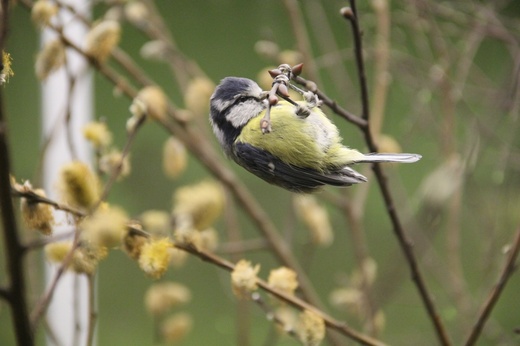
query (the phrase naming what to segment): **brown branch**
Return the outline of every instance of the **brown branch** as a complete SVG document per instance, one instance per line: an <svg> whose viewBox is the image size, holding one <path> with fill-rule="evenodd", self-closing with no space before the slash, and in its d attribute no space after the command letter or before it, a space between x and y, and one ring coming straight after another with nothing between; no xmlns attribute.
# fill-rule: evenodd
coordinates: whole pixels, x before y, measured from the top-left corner
<svg viewBox="0 0 520 346"><path fill-rule="evenodd" d="M30 317L32 329L36 330L38 325L47 309L49 304L52 299L58 283L61 278L72 262L74 257L74 253L79 246L79 232L74 232L74 238L71 249L69 251L65 256L63 260L59 266L49 286L43 295L39 299L32 311Z"/></svg>
<svg viewBox="0 0 520 346"><path fill-rule="evenodd" d="M89 301L88 304L89 314L89 318L87 336L87 341L86 346L94 345L95 332L96 328L96 321L98 315L96 311L96 286L95 281L96 275L87 275L88 285L88 297Z"/></svg>
<svg viewBox="0 0 520 346"><path fill-rule="evenodd" d="M355 0L351 0L350 3L351 8L342 8L342 14L351 24L353 33L355 58L359 82L361 89L361 94L362 112L361 117L367 121L369 118L369 105L368 86L364 64L362 40L362 34L359 25Z"/></svg>
<svg viewBox="0 0 520 346"><path fill-rule="evenodd" d="M36 203L42 203L50 205L56 209L64 211L69 213L75 216L83 217L87 214L79 210L64 204L59 203L53 200L46 197L41 196L37 194L31 190L26 190L24 191L18 188L14 187L11 190L12 196L17 197L24 198L31 202Z"/></svg>
<svg viewBox="0 0 520 346"><path fill-rule="evenodd" d="M308 303L297 297L278 290L270 286L266 281L257 278L257 284L260 288L274 296L286 302L300 310L310 310L322 317L325 323L329 328L334 330L359 342L364 345L377 345L382 346L385 344L380 341L364 335L349 327L346 323L336 320L327 314ZM234 270L234 264L214 254L188 246L178 245L174 245L180 249L188 252L198 257L202 260L213 264L221 268L230 272Z"/></svg>
<svg viewBox="0 0 520 346"><path fill-rule="evenodd" d="M342 117L346 120L356 125L361 128L367 127L367 121L360 117L351 113L340 106L339 106L337 102L326 95L324 92L317 88L316 84L302 77L292 75L292 80L299 84L303 86L308 90L316 94L323 103L327 106L336 114Z"/></svg>
<svg viewBox="0 0 520 346"><path fill-rule="evenodd" d="M6 264L9 282L4 292L11 311L15 333L16 340L19 345L34 345L34 335L31 329L27 310L26 291L26 285L23 267L23 258L24 253L18 233L18 229L13 205L11 197L10 184L10 174L11 170L8 140L8 133L7 122L4 111L3 92L3 87L0 91L0 210L2 218L1 222L4 241L6 260ZM0 16L0 55L2 55L6 42L8 31L10 9L8 0L1 0L2 9Z"/></svg>
<svg viewBox="0 0 520 346"><path fill-rule="evenodd" d="M376 164L373 167L384 202L393 227L393 230L398 240L410 269L413 281L414 281L431 320L434 325L438 339L442 345L451 345L447 332L440 318L440 316L428 290L424 279L419 267L413 251L413 245L406 235L395 207L394 202L387 183L387 179L380 165ZM368 89L363 59L362 35L359 25L355 0L350 0L351 8L346 8L342 9L342 15L351 23L354 40L354 48L361 91L362 113L362 118L368 121L370 116L369 107ZM371 133L370 126L362 128L369 151L373 152L377 152L377 146Z"/></svg>
<svg viewBox="0 0 520 346"><path fill-rule="evenodd" d="M474 345L477 341L488 318L501 295L507 283L515 269L516 265L515 263L520 251L520 227L517 231L512 247L509 251L509 255L497 283L495 285L490 292L479 313L476 321L465 344L467 346Z"/></svg>

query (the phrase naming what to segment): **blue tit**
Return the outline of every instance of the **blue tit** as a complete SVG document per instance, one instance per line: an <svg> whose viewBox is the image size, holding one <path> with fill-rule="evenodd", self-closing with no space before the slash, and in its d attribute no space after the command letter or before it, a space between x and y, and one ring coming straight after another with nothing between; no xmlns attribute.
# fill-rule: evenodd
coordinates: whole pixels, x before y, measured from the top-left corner
<svg viewBox="0 0 520 346"><path fill-rule="evenodd" d="M261 130L260 123L268 107L267 92L263 91L254 81L245 78L227 77L217 86L210 100L210 122L216 136L226 155L244 168L267 182L294 192L311 193L325 185L340 186L347 186L367 181L366 177L352 169L350 165L357 163L392 162L408 163L418 161L422 156L415 154L363 154L342 144L338 129L317 106L317 102L298 101L293 104L282 100L270 108L271 130L265 133ZM301 109L308 109L306 116L300 115Z"/></svg>

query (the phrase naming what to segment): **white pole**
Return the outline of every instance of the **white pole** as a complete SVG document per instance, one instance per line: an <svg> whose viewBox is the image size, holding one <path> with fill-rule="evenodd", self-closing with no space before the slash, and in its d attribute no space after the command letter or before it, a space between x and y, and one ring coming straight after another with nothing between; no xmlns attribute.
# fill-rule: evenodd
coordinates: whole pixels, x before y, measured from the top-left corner
<svg viewBox="0 0 520 346"><path fill-rule="evenodd" d="M89 162L91 157L88 146L82 135L82 127L92 118L92 79L88 69L88 63L77 53L68 48L67 53L67 68L62 68L49 76L42 84L42 124L43 138L52 137L44 156L43 179L44 187L51 197L56 199L56 182L59 170L62 165L74 159ZM47 321L51 332L47 338L47 345L84 345L87 337L88 319L88 283L85 275L78 275L67 271L59 281L47 311ZM58 15L58 23L63 26L64 35L78 45L82 47L87 28L66 11L61 11ZM56 212L55 216L56 220L55 235L72 230L70 221L63 212ZM69 0L63 2L75 7L79 13L89 16L88 2L79 0ZM45 264L47 288L56 273L57 265ZM45 30L42 35L43 44L57 36L50 30ZM73 90L71 95L70 80L66 70L76 78ZM70 109L70 124L67 130L65 120L68 106ZM72 153L68 138L72 140L75 153ZM69 138L67 132L71 134Z"/></svg>

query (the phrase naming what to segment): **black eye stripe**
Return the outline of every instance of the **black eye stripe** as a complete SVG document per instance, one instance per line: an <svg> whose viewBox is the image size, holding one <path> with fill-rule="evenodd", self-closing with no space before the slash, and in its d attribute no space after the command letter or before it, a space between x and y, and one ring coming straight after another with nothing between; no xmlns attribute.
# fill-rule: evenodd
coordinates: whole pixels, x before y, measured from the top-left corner
<svg viewBox="0 0 520 346"><path fill-rule="evenodd" d="M222 109L221 113L224 114L228 112L228 110L235 106L250 100L258 99L252 96L248 96L242 95L244 96L240 96L233 100L233 102L223 109Z"/></svg>

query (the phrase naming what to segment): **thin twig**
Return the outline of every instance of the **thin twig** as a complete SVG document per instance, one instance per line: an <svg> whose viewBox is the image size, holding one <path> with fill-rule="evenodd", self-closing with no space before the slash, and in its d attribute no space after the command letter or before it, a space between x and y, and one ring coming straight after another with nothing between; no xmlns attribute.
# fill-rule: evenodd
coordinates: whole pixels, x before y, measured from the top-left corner
<svg viewBox="0 0 520 346"><path fill-rule="evenodd" d="M38 238L28 242L24 245L24 251L30 251L42 248L49 244L57 242L63 240L71 238L74 234L76 231L75 229L70 231L58 234L52 237Z"/></svg>
<svg viewBox="0 0 520 346"><path fill-rule="evenodd" d="M88 304L89 314L89 318L87 334L87 341L86 346L90 346L94 344L95 331L96 327L97 316L96 307L96 295L95 274L87 275L88 285L88 297L89 301Z"/></svg>
<svg viewBox="0 0 520 346"><path fill-rule="evenodd" d="M41 203L50 205L56 209L64 211L78 217L83 217L87 215L84 212L67 205L59 203L53 200L46 197L41 196L37 194L31 190L23 190L12 187L11 192L14 197L18 197L27 199L30 203Z"/></svg>
<svg viewBox="0 0 520 346"><path fill-rule="evenodd" d="M65 257L58 268L49 286L45 292L40 298L33 309L31 313L31 325L34 330L36 330L38 325L47 309L56 289L56 287L59 281L72 261L74 254L78 245L77 236L74 241L70 250Z"/></svg>
<svg viewBox="0 0 520 346"><path fill-rule="evenodd" d="M7 121L4 112L3 89L0 89L0 211L2 216L1 225L5 249L4 253L6 257L6 267L8 275L8 285L6 289L8 294L4 295L7 299L11 312L15 333L16 340L19 345L27 345L29 346L34 344L34 335L31 329L27 309L25 272L23 266L23 261L24 253L18 233L18 229L10 191L10 174L11 170L9 149ZM9 19L10 9L8 0L1 0L2 10L0 13L0 55L3 55L3 50L6 45L9 23Z"/></svg>
<svg viewBox="0 0 520 346"><path fill-rule="evenodd" d="M342 117L346 120L356 125L360 128L363 128L367 126L367 121L364 119L351 113L340 106L339 106L337 102L329 97L322 91L318 89L315 83L307 80L300 76L292 76L292 80L299 84L303 86L308 90L316 94L323 103L330 108L333 112Z"/></svg>
<svg viewBox="0 0 520 346"><path fill-rule="evenodd" d="M362 34L359 25L355 0L350 0L351 12L348 13L344 12L343 14L345 18L349 21L352 27L355 51L355 55L358 75L359 80L359 84L361 87L361 96L362 112L361 117L367 121L368 121L370 112L369 104L368 87L365 70L364 63L363 53L362 38Z"/></svg>
<svg viewBox="0 0 520 346"><path fill-rule="evenodd" d="M118 163L111 172L107 182L106 182L103 190L99 199L92 209L92 210L96 210L99 206L108 196L113 185L121 173L124 163L125 159L129 153L131 146L135 139L139 129L146 119L146 116L142 116L135 125L130 133L128 134L126 143L121 153L120 159Z"/></svg>
<svg viewBox="0 0 520 346"><path fill-rule="evenodd" d="M467 346L474 345L478 340L484 326L494 307L501 295L507 283L515 269L516 265L515 263L520 251L520 227L517 231L512 247L509 251L509 255L499 278L496 284L492 289L480 310L476 321L465 344Z"/></svg>
<svg viewBox="0 0 520 346"><path fill-rule="evenodd" d="M372 134L377 140L381 132L385 115L386 104L389 82L389 73L388 68L390 61L390 33L391 29L390 8L389 0L380 0L378 1L372 1L372 6L376 15L377 21L376 34L374 46L374 85L373 96L371 105L370 120L370 125Z"/></svg>
<svg viewBox="0 0 520 346"><path fill-rule="evenodd" d="M373 167L384 202L393 227L394 232L399 242L411 271L412 278L415 283L426 309L435 328L438 339L442 345L451 345L447 332L440 318L440 316L428 290L424 279L419 267L413 251L413 245L406 235L395 207L386 178L380 165L376 164ZM343 11L343 16L351 22L354 40L354 49L359 76L359 81L361 90L362 112L362 118L368 121L370 116L369 109L368 89L365 75L362 42L355 0L350 0L351 9L347 12ZM367 146L371 152L377 152L377 147L371 133L370 126L362 128Z"/></svg>

